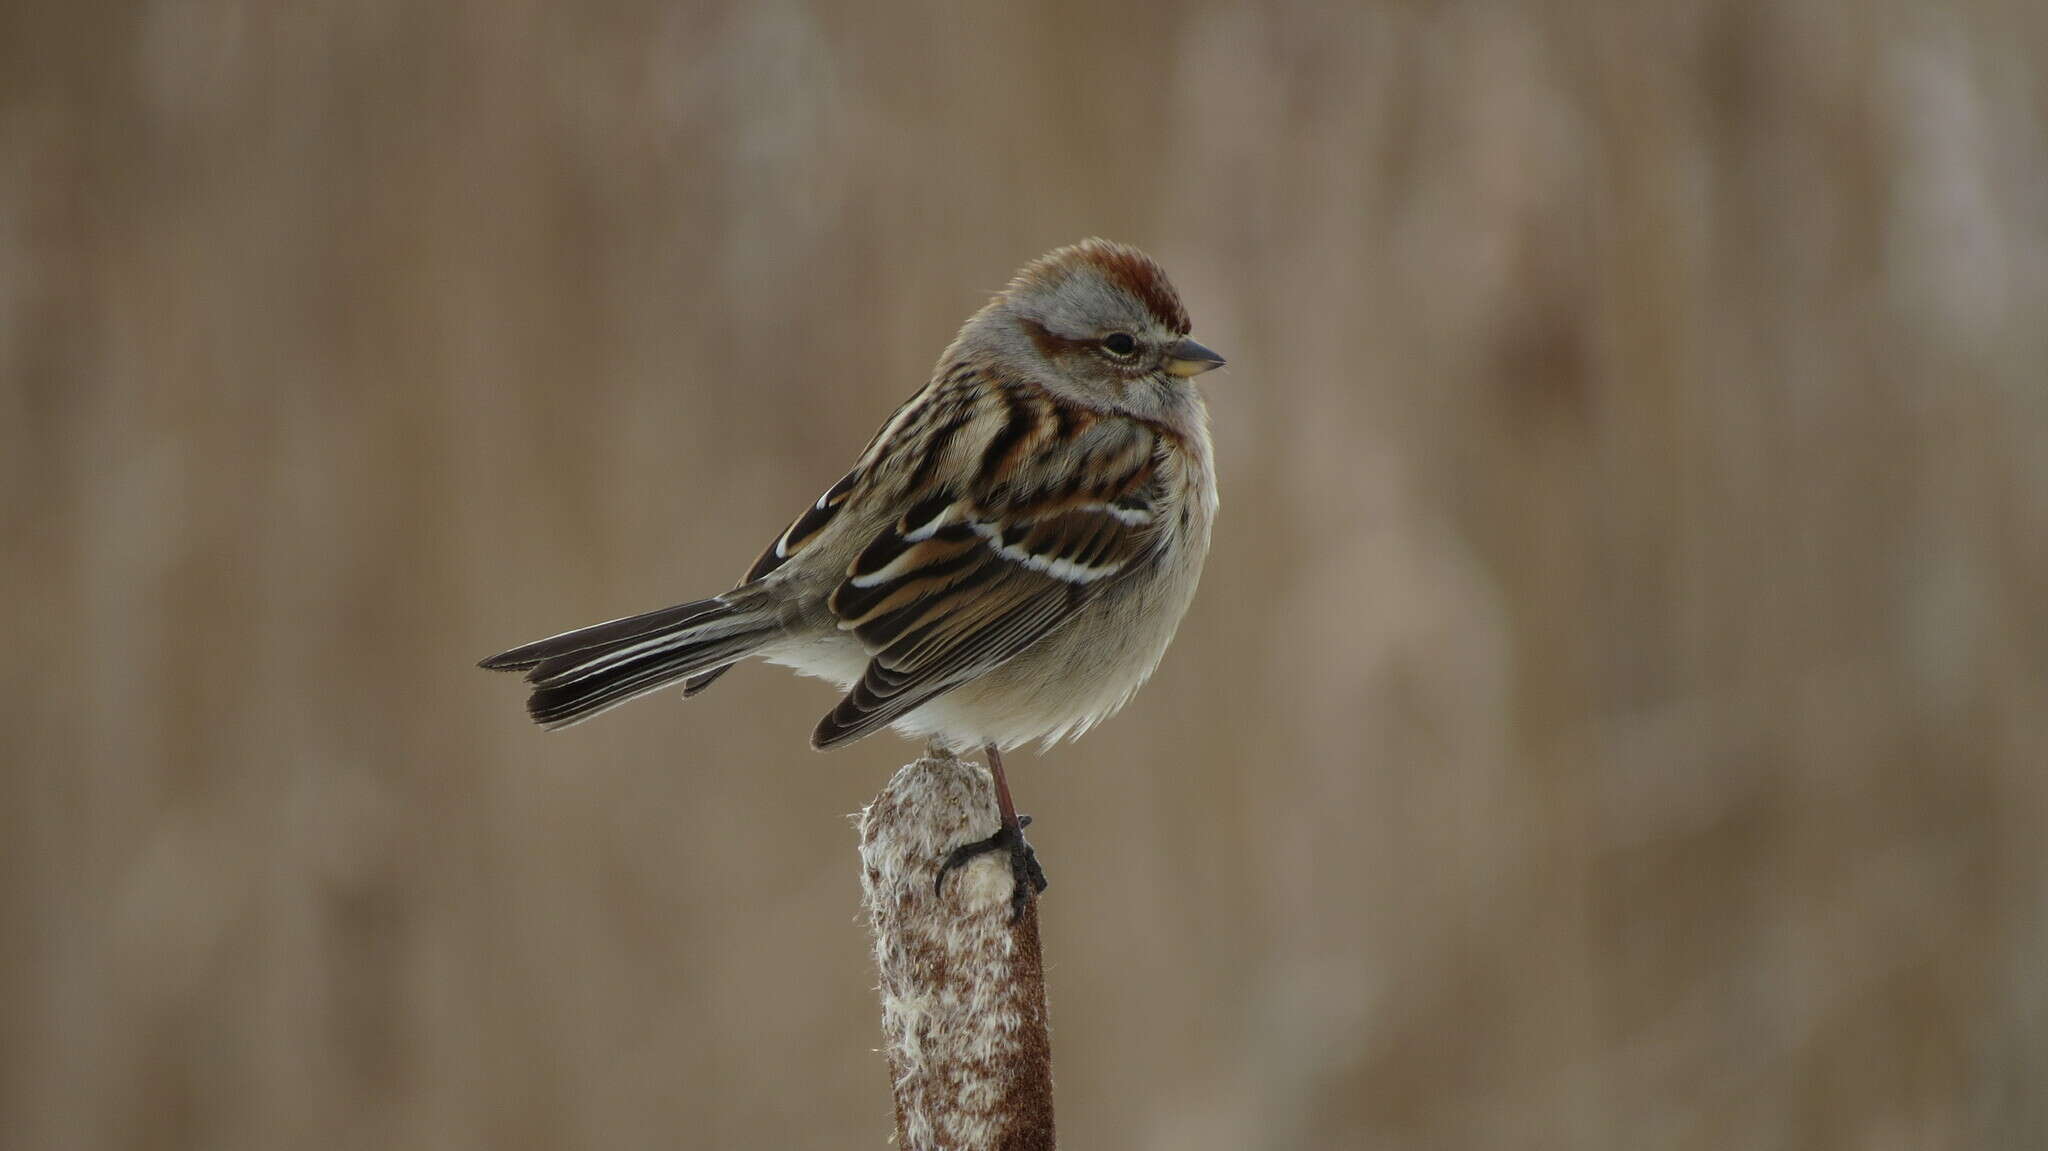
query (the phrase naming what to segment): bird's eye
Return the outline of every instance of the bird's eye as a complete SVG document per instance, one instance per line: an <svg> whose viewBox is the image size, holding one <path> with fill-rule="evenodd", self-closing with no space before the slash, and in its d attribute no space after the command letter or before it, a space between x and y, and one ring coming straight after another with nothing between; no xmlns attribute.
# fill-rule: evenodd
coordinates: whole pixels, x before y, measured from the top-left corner
<svg viewBox="0 0 2048 1151"><path fill-rule="evenodd" d="M1130 334L1122 332L1115 332L1103 338L1101 342L1104 349L1113 355L1121 357L1131 356L1136 350L1136 341Z"/></svg>

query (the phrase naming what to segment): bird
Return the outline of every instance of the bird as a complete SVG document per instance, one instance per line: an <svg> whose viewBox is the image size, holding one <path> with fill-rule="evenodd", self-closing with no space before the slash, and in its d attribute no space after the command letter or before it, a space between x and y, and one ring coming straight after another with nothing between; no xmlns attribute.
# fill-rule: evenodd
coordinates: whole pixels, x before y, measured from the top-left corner
<svg viewBox="0 0 2048 1151"><path fill-rule="evenodd" d="M547 728L564 728L676 682L693 697L750 656L835 683L845 694L811 734L814 748L837 748L888 726L947 758L980 747L988 759L1001 819L995 834L951 851L934 881L983 852L1009 852L1018 904L1046 888L1002 769L1001 752L1036 740L1047 746L1079 735L1122 708L1156 669L1191 603L1205 561L1219 502L1207 408L1194 380L1226 360L1191 337L1191 318L1160 264L1138 248L1094 237L1033 259L960 328L924 385L888 417L849 470L773 538L736 586L721 594L565 632L482 659L481 667L525 674L530 718Z"/></svg>

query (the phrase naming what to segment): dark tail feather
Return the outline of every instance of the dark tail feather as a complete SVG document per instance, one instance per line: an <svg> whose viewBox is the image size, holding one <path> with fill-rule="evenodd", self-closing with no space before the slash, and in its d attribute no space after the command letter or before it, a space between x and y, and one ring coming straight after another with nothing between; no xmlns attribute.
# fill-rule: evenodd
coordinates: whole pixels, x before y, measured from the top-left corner
<svg viewBox="0 0 2048 1151"><path fill-rule="evenodd" d="M679 654L639 658L572 682L535 688L528 702L528 712L536 722L552 728L567 726L648 693L659 690L709 665L727 665L749 654L768 638L766 633L752 632L694 647Z"/></svg>
<svg viewBox="0 0 2048 1151"><path fill-rule="evenodd" d="M693 697L710 687L714 682L731 669L732 665L727 665L711 671L693 676L687 680L684 686L684 694L685 698Z"/></svg>
<svg viewBox="0 0 2048 1151"><path fill-rule="evenodd" d="M560 634L511 649L480 661L478 666L492 670L528 670L547 659L613 645L622 641L642 638L675 628L700 617L706 617L730 610L721 598L714 597L589 626Z"/></svg>
<svg viewBox="0 0 2048 1151"><path fill-rule="evenodd" d="M535 721L550 727L564 727L681 679L715 673L750 654L781 633L772 606L742 597L715 597L569 632L507 651L482 661L481 666L501 670L522 670L535 686L527 707Z"/></svg>

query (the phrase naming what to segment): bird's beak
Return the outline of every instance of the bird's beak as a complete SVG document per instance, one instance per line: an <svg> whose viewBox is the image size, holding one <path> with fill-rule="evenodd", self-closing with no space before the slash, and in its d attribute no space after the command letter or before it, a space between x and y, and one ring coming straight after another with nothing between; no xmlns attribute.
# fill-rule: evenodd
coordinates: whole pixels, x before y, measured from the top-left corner
<svg viewBox="0 0 2048 1151"><path fill-rule="evenodd" d="M1164 369L1175 377L1186 378L1198 375L1224 365L1226 361L1222 356L1190 338L1182 338L1167 348Z"/></svg>

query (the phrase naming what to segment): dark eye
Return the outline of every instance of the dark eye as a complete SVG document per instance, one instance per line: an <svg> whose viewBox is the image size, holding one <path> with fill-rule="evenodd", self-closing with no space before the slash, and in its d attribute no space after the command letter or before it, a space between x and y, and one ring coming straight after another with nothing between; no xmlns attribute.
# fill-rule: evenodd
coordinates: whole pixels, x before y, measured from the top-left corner
<svg viewBox="0 0 2048 1151"><path fill-rule="evenodd" d="M1104 349L1117 357L1125 357L1134 353L1136 349L1136 341L1129 333L1115 332L1103 338L1101 342Z"/></svg>

